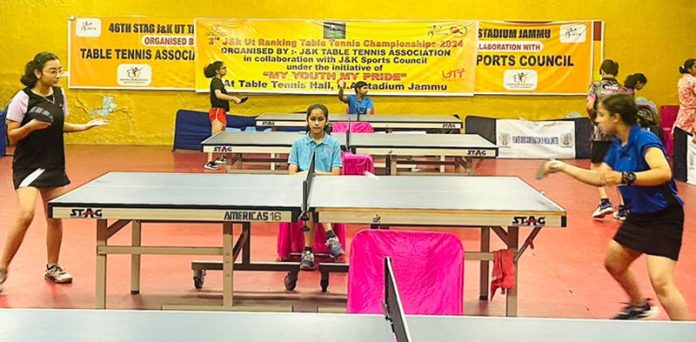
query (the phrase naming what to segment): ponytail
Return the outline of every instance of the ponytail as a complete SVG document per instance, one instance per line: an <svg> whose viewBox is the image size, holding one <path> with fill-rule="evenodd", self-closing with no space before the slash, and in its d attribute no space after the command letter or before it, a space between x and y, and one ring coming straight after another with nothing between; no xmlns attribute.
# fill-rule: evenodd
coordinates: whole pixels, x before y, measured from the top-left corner
<svg viewBox="0 0 696 342"><path fill-rule="evenodd" d="M216 62L211 63L204 68L204 73L205 77L210 78L214 77L219 70L220 70L223 65L223 61L214 61Z"/></svg>
<svg viewBox="0 0 696 342"><path fill-rule="evenodd" d="M33 59L28 62L25 67L25 73L20 77L20 82L26 86L31 88L35 85L38 79L34 71L42 71L45 64L49 61L54 60L58 60L58 57L53 53L44 51L39 53L35 55Z"/></svg>

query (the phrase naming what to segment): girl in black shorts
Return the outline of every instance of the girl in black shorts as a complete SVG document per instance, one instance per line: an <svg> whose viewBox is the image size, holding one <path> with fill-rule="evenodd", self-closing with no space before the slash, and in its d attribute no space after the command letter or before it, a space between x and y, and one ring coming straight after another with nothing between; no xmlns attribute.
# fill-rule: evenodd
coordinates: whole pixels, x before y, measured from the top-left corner
<svg viewBox="0 0 696 342"><path fill-rule="evenodd" d="M628 216L610 243L605 260L606 269L625 291L629 298L627 305L615 318L620 319L640 319L654 317L658 311L642 294L635 278L628 266L641 255L645 254L650 281L659 301L672 320L690 320L686 302L674 282L674 273L681 246L684 223L683 201L677 194L676 185L661 142L655 135L637 125L637 109L632 96L628 94L614 94L601 100L596 121L603 133L616 136L603 162L597 171L582 169L557 161L546 161L545 168L546 173L563 172L584 183L597 186L608 185L617 185L629 210Z"/></svg>
<svg viewBox="0 0 696 342"><path fill-rule="evenodd" d="M8 128L8 137L16 146L13 159L13 180L19 206L17 221L8 230L0 258L0 293L7 278L8 266L17 252L34 217L36 199L40 193L45 210L48 201L64 193L64 186L70 183L65 171L65 166L63 133L83 131L106 124L101 120L93 120L86 124L72 124L64 121L68 111L65 95L58 85L62 72L62 66L57 56L49 52L38 53L27 65L21 81L26 87L15 95L9 104L7 116ZM46 279L58 283L70 283L73 277L58 265L58 261L62 239L62 223L60 219L47 218L47 266L44 273Z"/></svg>

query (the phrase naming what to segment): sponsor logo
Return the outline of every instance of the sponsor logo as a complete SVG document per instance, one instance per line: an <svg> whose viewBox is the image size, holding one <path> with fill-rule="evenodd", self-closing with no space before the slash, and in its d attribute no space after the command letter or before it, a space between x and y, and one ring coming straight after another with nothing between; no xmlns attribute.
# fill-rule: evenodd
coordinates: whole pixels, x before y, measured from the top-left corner
<svg viewBox="0 0 696 342"><path fill-rule="evenodd" d="M262 121L262 125L260 126L275 126L275 122L273 121Z"/></svg>
<svg viewBox="0 0 696 342"><path fill-rule="evenodd" d="M537 72L534 70L527 70L518 69L514 70L506 70L504 74L504 86L506 90L533 90L537 88Z"/></svg>
<svg viewBox="0 0 696 342"><path fill-rule="evenodd" d="M457 128L457 124L455 123L443 123L442 128Z"/></svg>
<svg viewBox="0 0 696 342"><path fill-rule="evenodd" d="M488 151L486 150L468 150L467 152L467 156L487 156Z"/></svg>
<svg viewBox="0 0 696 342"><path fill-rule="evenodd" d="M72 218L101 218L102 216L102 209L84 208L74 208L76 209L71 209L70 216Z"/></svg>
<svg viewBox="0 0 696 342"><path fill-rule="evenodd" d="M464 78L465 73L465 69L463 68L457 68L459 69L450 70L446 72L442 69L441 74L443 79L459 79Z"/></svg>
<svg viewBox="0 0 696 342"><path fill-rule="evenodd" d="M214 152L229 153L233 152L231 146L214 146L213 151Z"/></svg>
<svg viewBox="0 0 696 342"><path fill-rule="evenodd" d="M381 216L378 214L377 213L373 219L372 218L372 223L375 224L377 224L381 222Z"/></svg>
<svg viewBox="0 0 696 342"><path fill-rule="evenodd" d="M543 216L514 216L512 221L512 225L515 226L544 226L545 224L545 217Z"/></svg>
<svg viewBox="0 0 696 342"><path fill-rule="evenodd" d="M76 35L79 37L99 37L101 34L101 20L96 18L78 18L76 21Z"/></svg>
<svg viewBox="0 0 696 342"><path fill-rule="evenodd" d="M278 222L282 220L282 212L266 211L242 211L230 210L225 212L224 217L224 221L239 221L243 222L256 221L269 221Z"/></svg>
<svg viewBox="0 0 696 342"><path fill-rule="evenodd" d="M323 27L323 39L346 39L346 23L330 22L324 22Z"/></svg>
<svg viewBox="0 0 696 342"><path fill-rule="evenodd" d="M566 134L562 134L560 138L560 146L563 147L572 147L574 140L573 134L569 133L564 133Z"/></svg>
<svg viewBox="0 0 696 342"><path fill-rule="evenodd" d="M467 26L463 25L433 25L428 29L427 34L429 38L434 38L438 37L445 36L453 38L462 38L466 36L468 32Z"/></svg>
<svg viewBox="0 0 696 342"><path fill-rule="evenodd" d="M119 85L126 86L147 86L151 84L152 78L152 69L150 65L144 64L119 64L117 71L117 80Z"/></svg>
<svg viewBox="0 0 696 342"><path fill-rule="evenodd" d="M511 141L511 135L508 133L501 133L498 138L498 146L503 147L510 147Z"/></svg>
<svg viewBox="0 0 696 342"><path fill-rule="evenodd" d="M561 43L582 43L586 41L587 37L587 31L585 25L561 25L560 30L560 39Z"/></svg>

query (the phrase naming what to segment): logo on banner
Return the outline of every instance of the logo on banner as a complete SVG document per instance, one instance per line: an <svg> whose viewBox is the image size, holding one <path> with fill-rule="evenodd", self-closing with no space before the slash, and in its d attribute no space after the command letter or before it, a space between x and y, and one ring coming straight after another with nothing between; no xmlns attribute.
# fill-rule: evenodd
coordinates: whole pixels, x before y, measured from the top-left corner
<svg viewBox="0 0 696 342"><path fill-rule="evenodd" d="M467 35L468 31L467 27L464 25L453 25L449 26L443 25L432 25L428 30L427 34L429 38L434 38L438 36L447 36L451 38L462 38Z"/></svg>
<svg viewBox="0 0 696 342"><path fill-rule="evenodd" d="M566 134L562 134L560 138L560 146L564 148L569 148L573 147L574 139L573 135L570 133L564 133Z"/></svg>
<svg viewBox="0 0 696 342"><path fill-rule="evenodd" d="M441 72L443 80L444 79L459 79L464 78L465 74L465 69L463 68L457 68L459 69L450 70L446 72L443 69Z"/></svg>
<svg viewBox="0 0 696 342"><path fill-rule="evenodd" d="M533 90L537 88L538 81L537 74L536 70L524 69L513 69L509 70L506 70L504 74L504 84L505 89L510 90Z"/></svg>
<svg viewBox="0 0 696 342"><path fill-rule="evenodd" d="M582 43L586 41L586 25L578 25L574 24L572 25L561 25L560 30L560 43Z"/></svg>
<svg viewBox="0 0 696 342"><path fill-rule="evenodd" d="M511 135L508 133L501 133L498 139L498 146L501 147L510 147L511 141Z"/></svg>
<svg viewBox="0 0 696 342"><path fill-rule="evenodd" d="M323 39L346 39L346 23L330 22L324 22L323 27Z"/></svg>
<svg viewBox="0 0 696 342"><path fill-rule="evenodd" d="M76 35L79 37L99 37L101 34L101 20L97 18L78 18L76 21Z"/></svg>
<svg viewBox="0 0 696 342"><path fill-rule="evenodd" d="M119 64L117 72L117 76L119 85L126 86L147 86L151 84L152 78L152 70L150 65L144 64Z"/></svg>

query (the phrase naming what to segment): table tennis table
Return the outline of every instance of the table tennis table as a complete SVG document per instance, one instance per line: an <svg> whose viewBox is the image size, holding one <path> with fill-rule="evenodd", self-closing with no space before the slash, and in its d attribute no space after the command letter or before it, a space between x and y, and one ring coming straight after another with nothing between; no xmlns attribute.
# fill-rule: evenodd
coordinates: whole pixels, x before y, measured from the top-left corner
<svg viewBox="0 0 696 342"><path fill-rule="evenodd" d="M362 115L358 118L355 114L351 115L343 114L331 114L329 117L332 122L356 121L369 122L375 130L384 131L407 130L436 130L444 133L451 132L460 133L463 126L462 120L454 115L428 115L406 114L388 114ZM256 127L270 127L274 130L284 127L306 127L306 113L267 113L256 116Z"/></svg>
<svg viewBox="0 0 696 342"><path fill-rule="evenodd" d="M399 162L415 165L454 165L455 174L459 174L463 168L466 174L472 174L474 159L495 158L498 154L498 147L480 136L473 134L383 134L337 133L333 135L345 150L355 153L384 157L386 174L396 175ZM201 143L202 151L208 153L221 153L232 154L228 161L227 168L228 172L275 172L275 162L287 164L287 158L275 158L276 154L289 154L292 144L302 135L295 132L219 132ZM243 161L270 163L271 168L266 170L242 169ZM416 160L412 157L425 157L436 156L441 160ZM249 154L271 155L271 158L251 158Z"/></svg>
<svg viewBox="0 0 696 342"><path fill-rule="evenodd" d="M294 222L307 214L315 215L316 222L337 222L373 225L429 227L429 226L481 228L481 251L465 253L467 259L481 260L480 289L482 299L488 299L489 263L494 258L489 250L491 229L515 254L515 272L517 280L517 261L542 227L566 227L566 211L517 177L457 177L437 176L427 177L405 176L315 176L310 172L305 177L293 175L200 174L128 172L110 172L48 202L48 217L70 219L83 218L96 220L96 308L106 308L106 269L108 254L131 254L131 292L139 294L140 254L222 255L223 283L222 306L202 307L211 310L233 310L233 270L279 270L271 265L250 263L249 247L251 222ZM176 222L217 222L223 225L223 247L193 247L141 246L141 222ZM107 240L132 221L132 244L112 247ZM517 288L512 288L506 294L506 315L515 316L517 307ZM242 224L242 235L233 246L232 224ZM532 230L520 246L520 227L527 227ZM243 269L235 261L241 251ZM290 263L295 270L299 270L298 263ZM192 308L171 306L166 308Z"/></svg>
<svg viewBox="0 0 696 342"><path fill-rule="evenodd" d="M172 342L190 342L194 341L221 342L243 341L250 342L284 341L343 342L393 342L394 338L388 321L381 315L313 313L202 312L188 311L83 310L9 309L0 309L0 340L6 341L143 342L163 341ZM683 342L696 340L696 322L597 320L583 319L519 318L460 316L416 316L406 315L413 341L464 342L499 341L532 342Z"/></svg>
<svg viewBox="0 0 696 342"><path fill-rule="evenodd" d="M634 342L675 341L693 341L696 337L696 323L690 322L528 318L515 318L460 316L428 316L404 314L398 287L390 260L386 260L385 281L384 314L272 313L149 311L0 309L0 341L38 341L51 340L83 342L102 341L106 342L117 341L145 342L156 341L181 342L200 341L242 341L246 342L267 341L318 341L337 342L350 341L381 342L458 341L576 342L629 341Z"/></svg>

